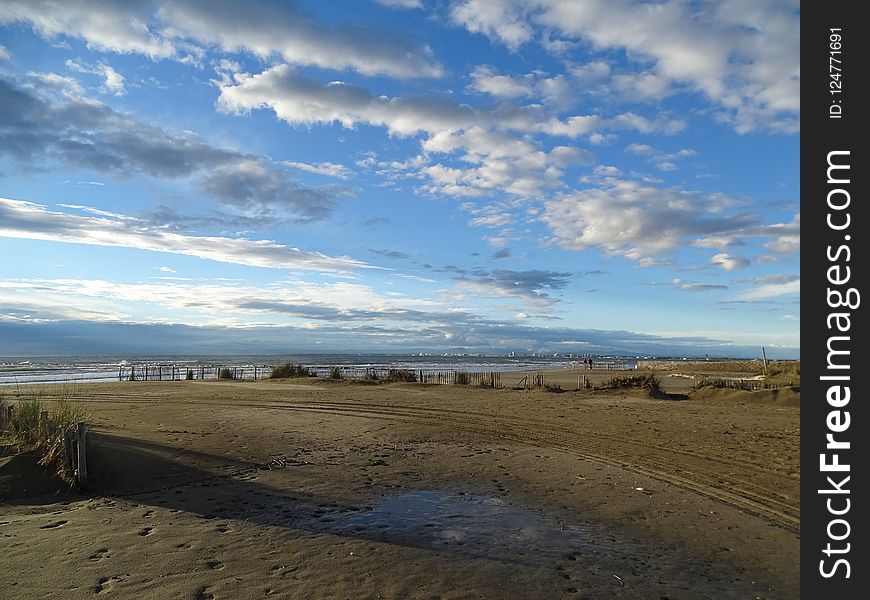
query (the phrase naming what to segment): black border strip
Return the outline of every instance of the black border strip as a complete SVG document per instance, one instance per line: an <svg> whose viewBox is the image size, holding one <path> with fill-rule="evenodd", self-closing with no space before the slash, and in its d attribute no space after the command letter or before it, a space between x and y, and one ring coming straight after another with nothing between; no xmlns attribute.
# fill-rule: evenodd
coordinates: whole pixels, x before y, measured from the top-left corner
<svg viewBox="0 0 870 600"><path fill-rule="evenodd" d="M857 300L866 289L867 254L865 237L870 235L870 219L867 214L868 149L866 112L870 109L864 79L868 76L865 64L870 62L867 41L870 25L858 15L862 3L841 1L809 4L801 13L802 141L801 150L802 226L802 308L801 329L802 379L801 402L801 596L834 600L868 597L870 570L866 547L870 540L866 527L868 506L867 445L862 443L868 432L867 389L863 376L862 348L870 341L866 336L866 308L860 302L870 302L870 295ZM842 471L830 466L834 461L849 468ZM820 455L829 466L826 471L821 464ZM829 445L828 433L836 444ZM829 162L837 166L829 172ZM842 301L850 306L835 306ZM846 386L850 395L846 402Z"/></svg>

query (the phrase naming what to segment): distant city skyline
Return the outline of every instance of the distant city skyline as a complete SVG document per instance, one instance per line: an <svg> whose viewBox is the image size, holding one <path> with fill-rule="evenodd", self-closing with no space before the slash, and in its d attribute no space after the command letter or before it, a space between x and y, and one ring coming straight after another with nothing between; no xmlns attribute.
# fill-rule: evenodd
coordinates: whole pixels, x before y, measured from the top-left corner
<svg viewBox="0 0 870 600"><path fill-rule="evenodd" d="M696 3L613 0L458 1L386 0L353 3L108 0L96 4L4 0L0 10L0 355L411 352L553 353L741 357L800 357L799 2Z"/></svg>

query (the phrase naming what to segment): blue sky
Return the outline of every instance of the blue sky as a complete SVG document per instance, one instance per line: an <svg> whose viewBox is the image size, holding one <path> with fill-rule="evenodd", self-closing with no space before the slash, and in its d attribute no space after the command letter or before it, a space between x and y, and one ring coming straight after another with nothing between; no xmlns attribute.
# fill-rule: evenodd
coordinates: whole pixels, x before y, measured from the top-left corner
<svg viewBox="0 0 870 600"><path fill-rule="evenodd" d="M105 351L226 352L446 351L602 353L738 356L799 356L799 3L790 1L480 1L238 2L223 0L53 2L5 0L0 4L0 315L0 355L55 354Z"/></svg>

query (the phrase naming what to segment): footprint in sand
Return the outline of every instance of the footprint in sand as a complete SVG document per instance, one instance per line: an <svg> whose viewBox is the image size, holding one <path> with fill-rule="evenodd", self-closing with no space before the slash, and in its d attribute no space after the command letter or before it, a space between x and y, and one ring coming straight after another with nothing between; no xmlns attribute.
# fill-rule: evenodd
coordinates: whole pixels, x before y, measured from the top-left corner
<svg viewBox="0 0 870 600"><path fill-rule="evenodd" d="M226 524L221 524L215 527L215 531L220 532L218 533L224 534L228 533L230 531L230 527Z"/></svg>
<svg viewBox="0 0 870 600"><path fill-rule="evenodd" d="M110 558L109 551L107 548L100 548L87 558L91 561L99 561Z"/></svg>
<svg viewBox="0 0 870 600"><path fill-rule="evenodd" d="M192 544L184 542L175 545L175 548L180 549L188 549L192 548Z"/></svg>
<svg viewBox="0 0 870 600"><path fill-rule="evenodd" d="M148 510L142 515L144 519L145 518L151 518L155 514L153 510Z"/></svg>
<svg viewBox="0 0 870 600"><path fill-rule="evenodd" d="M60 520L41 526L40 525L40 529L52 529L60 527L68 523L68 521L64 520Z"/></svg>
<svg viewBox="0 0 870 600"><path fill-rule="evenodd" d="M152 535L153 533L153 528L149 527L146 527L141 529L138 533L138 535L142 537L146 537Z"/></svg>
<svg viewBox="0 0 870 600"><path fill-rule="evenodd" d="M109 593L114 590L115 583L121 581L121 578L113 576L114 577L101 577L97 582L94 588L94 593L98 595Z"/></svg>
<svg viewBox="0 0 870 600"><path fill-rule="evenodd" d="M203 586L198 590L194 600L215 600L215 596L213 592L211 587L207 586Z"/></svg>
<svg viewBox="0 0 870 600"><path fill-rule="evenodd" d="M218 560L211 560L206 562L207 567L212 570L221 570L225 568L225 564Z"/></svg>

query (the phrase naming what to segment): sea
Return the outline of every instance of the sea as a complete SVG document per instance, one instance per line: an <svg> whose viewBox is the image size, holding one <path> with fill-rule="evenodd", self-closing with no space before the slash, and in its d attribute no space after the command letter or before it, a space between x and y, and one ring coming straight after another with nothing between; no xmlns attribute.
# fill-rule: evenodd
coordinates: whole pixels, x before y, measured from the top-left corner
<svg viewBox="0 0 870 600"><path fill-rule="evenodd" d="M117 381L130 378L131 369L139 378L147 366L153 378L156 369L160 369L161 378L183 378L189 369L199 379L199 373L214 373L223 368L237 369L249 379L255 371L260 379L267 376L272 366L292 362L308 367L318 375L327 374L332 367L339 367L344 373L362 373L369 370L405 369L430 372L466 371L471 373L537 370L568 369L581 366L586 357L558 355L554 356L502 356L434 354L307 354L285 355L205 355L201 356L181 355L129 356L0 357L0 386ZM592 358L597 366L610 365L610 368L633 369L637 358L621 356L597 356Z"/></svg>

